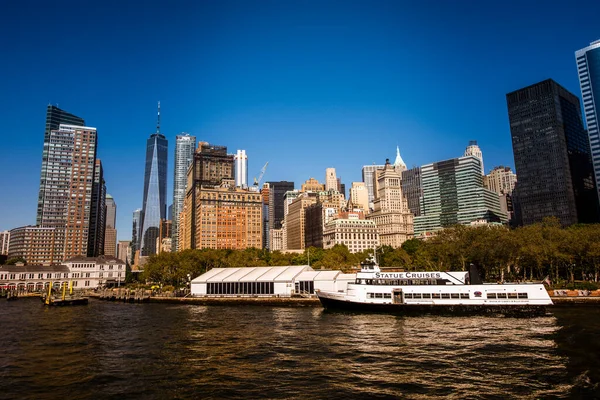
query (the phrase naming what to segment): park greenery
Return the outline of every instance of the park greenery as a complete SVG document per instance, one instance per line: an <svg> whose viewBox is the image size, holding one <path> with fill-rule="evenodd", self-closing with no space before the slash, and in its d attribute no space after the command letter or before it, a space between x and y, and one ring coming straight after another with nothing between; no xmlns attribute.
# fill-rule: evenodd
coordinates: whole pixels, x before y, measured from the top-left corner
<svg viewBox="0 0 600 400"><path fill-rule="evenodd" d="M377 260L382 268L395 268L411 271L433 271L468 270L470 264L477 265L485 281L540 281L547 277L554 287L566 287L570 284L593 289L597 287L600 265L600 224L580 225L562 228L556 218L547 218L541 223L513 229L502 226L487 226L469 227L460 225L442 230L435 236L425 241L414 239L407 241L399 249L381 245L376 251ZM244 250L219 250L211 249L189 250L173 253L163 253L149 258L141 278L148 281L179 287L185 286L188 281L213 268L298 265L309 265L315 269L331 269L354 272L359 268L359 264L372 254L373 250L352 254L344 245L337 245L330 249L310 248L299 254L276 252L252 248Z"/></svg>

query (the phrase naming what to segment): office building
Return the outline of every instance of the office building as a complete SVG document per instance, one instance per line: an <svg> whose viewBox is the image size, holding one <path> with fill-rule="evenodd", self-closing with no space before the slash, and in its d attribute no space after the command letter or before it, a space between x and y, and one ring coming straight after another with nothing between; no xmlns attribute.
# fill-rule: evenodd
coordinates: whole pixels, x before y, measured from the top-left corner
<svg viewBox="0 0 600 400"><path fill-rule="evenodd" d="M365 213L369 211L369 197L367 188L365 182L352 182L352 187L351 185L349 200L353 207L362 209Z"/></svg>
<svg viewBox="0 0 600 400"><path fill-rule="evenodd" d="M391 165L387 159L383 170L375 170L375 176L378 190L374 202L373 212L367 215L367 219L373 221L377 227L381 245L388 245L395 248L400 247L405 241L413 238L413 215L410 211L405 197L402 192L401 181L401 176L396 167Z"/></svg>
<svg viewBox="0 0 600 400"><path fill-rule="evenodd" d="M262 248L262 198L260 193L235 187L235 181L223 179L220 186L204 187L198 193L195 226L196 236L195 240L196 248L228 249L239 250L250 248Z"/></svg>
<svg viewBox="0 0 600 400"><path fill-rule="evenodd" d="M140 240L141 232L140 234L142 215L142 209L137 209L133 212L132 221L132 238L131 245L133 254L140 249Z"/></svg>
<svg viewBox="0 0 600 400"><path fill-rule="evenodd" d="M368 199L369 205L367 211L373 210L374 204L373 206L375 196L374 185L374 179L375 171L384 169L384 165L367 165L362 167L362 180L365 184L368 194Z"/></svg>
<svg viewBox="0 0 600 400"><path fill-rule="evenodd" d="M8 231L2 231L4 232L0 232L0 255L8 255L10 236L10 232Z"/></svg>
<svg viewBox="0 0 600 400"><path fill-rule="evenodd" d="M237 187L244 188L248 187L248 171L247 173L248 159L245 150L237 150L237 151L234 157L235 169L235 184Z"/></svg>
<svg viewBox="0 0 600 400"><path fill-rule="evenodd" d="M46 115L46 121L44 137L41 173L37 210L36 225L42 225L44 214L48 219L48 214L54 206L52 205L56 200L56 190L52 190L51 186L56 184L54 173L50 178L51 184L47 184L47 175L50 162L53 170L56 166L55 161L55 149L50 148L57 145L55 137L53 140L53 144L51 147L51 131L58 130L61 124L83 126L85 125L84 120L57 107L58 106L48 105ZM49 200L51 204L45 204L47 192L51 198ZM63 146L60 142L59 146Z"/></svg>
<svg viewBox="0 0 600 400"><path fill-rule="evenodd" d="M339 191L339 186L335 168L326 168L325 187L325 191L334 190Z"/></svg>
<svg viewBox="0 0 600 400"><path fill-rule="evenodd" d="M305 209L311 205L317 203L317 194L314 192L302 192L288 205L288 211L285 218L285 230L284 234L286 238L285 250L303 250L305 247Z"/></svg>
<svg viewBox="0 0 600 400"><path fill-rule="evenodd" d="M285 216L284 211L284 196L286 192L294 190L294 182L282 181L273 181L267 182L269 185L269 226L270 229L280 229Z"/></svg>
<svg viewBox="0 0 600 400"><path fill-rule="evenodd" d="M489 174L486 175L484 179L484 185L486 188L499 194L512 194L516 184L517 180L516 174L512 171L510 167L499 166L492 169Z"/></svg>
<svg viewBox="0 0 600 400"><path fill-rule="evenodd" d="M92 189L92 197L91 204L88 243L88 249L87 256L92 257L96 257L104 254L104 246L106 223L106 188L102 163L100 159L96 159L95 163L94 178Z"/></svg>
<svg viewBox="0 0 600 400"><path fill-rule="evenodd" d="M130 264L130 261L132 257L131 252L132 247L131 245L131 241L123 240L125 241L119 241L118 243L117 258L124 261L126 264Z"/></svg>
<svg viewBox="0 0 600 400"><path fill-rule="evenodd" d="M158 108L158 119L156 133L151 134L147 142L145 168L143 200L141 228L140 249L140 256L149 256L157 253L156 246L156 238L158 237L160 220L166 218L166 194L167 174L168 142L164 135L160 133L160 102Z"/></svg>
<svg viewBox="0 0 600 400"><path fill-rule="evenodd" d="M366 220L363 212L342 212L336 217L325 224L323 234L323 247L327 249L331 248L338 244L346 246L351 253L361 252L367 250L373 250L380 246L380 242L378 228L373 220Z"/></svg>
<svg viewBox="0 0 600 400"><path fill-rule="evenodd" d="M116 215L117 207L115 202L113 198L110 194L106 194L106 223L104 243L104 255L108 256L117 257L117 240L116 219Z"/></svg>
<svg viewBox="0 0 600 400"><path fill-rule="evenodd" d="M185 197L187 180L187 171L193 160L196 143L196 137L186 133L176 136L176 140L174 162L174 183L173 194L172 215L168 217L173 221L172 232L172 251L177 251L177 243L179 239L179 215L183 209Z"/></svg>
<svg viewBox="0 0 600 400"><path fill-rule="evenodd" d="M402 182L401 180L402 192L407 201L408 207L415 217L421 215L420 204L420 199L423 193L421 181L421 167L413 167L413 168L405 170L401 172Z"/></svg>
<svg viewBox="0 0 600 400"><path fill-rule="evenodd" d="M477 141L473 140L469 141L469 145L465 148L464 156L474 156L478 159L480 160L481 166L481 175L485 175L484 165L483 162L483 155L481 150L479 146L478 145Z"/></svg>
<svg viewBox="0 0 600 400"><path fill-rule="evenodd" d="M586 47L580 50L575 53L585 116L589 138L593 167L595 175L595 184L600 196L600 130L599 126L600 118L600 40L596 40Z"/></svg>
<svg viewBox="0 0 600 400"><path fill-rule="evenodd" d="M269 206L270 190L270 186L268 183L264 183L260 191L261 196L262 200L262 211L263 221L262 225L263 233L262 232L263 237L262 241L263 245L263 248L268 250L270 242L269 235L270 230L269 223Z"/></svg>
<svg viewBox="0 0 600 400"><path fill-rule="evenodd" d="M395 157L394 168L395 168L396 172L401 173L407 169L407 167L402 158L400 154L399 147L400 146L397 146L396 159Z"/></svg>
<svg viewBox="0 0 600 400"><path fill-rule="evenodd" d="M324 185L320 183L316 179L311 177L301 185L301 189L300 192L320 192L325 190L325 185Z"/></svg>
<svg viewBox="0 0 600 400"><path fill-rule="evenodd" d="M345 206L344 195L336 190L317 192L317 203L305 207L304 226L304 247L314 247L323 248L323 231L324 225L337 216Z"/></svg>
<svg viewBox="0 0 600 400"><path fill-rule="evenodd" d="M466 156L425 165L421 167L423 194L421 201L421 215L414 218L414 230L415 236L423 238L434 234L438 230L458 224L468 225L489 224L505 224L508 220L506 213L502 212L498 195L483 187L483 178L481 174L481 163L478 157L472 156Z"/></svg>
<svg viewBox="0 0 600 400"><path fill-rule="evenodd" d="M216 187L220 186L223 180L234 180L234 159L233 155L227 154L227 147L214 145L204 142L199 142L198 147L194 153L193 161L188 169L187 174L186 194L184 202L185 220L179 219L179 223L185 225L186 232L179 231L179 235L184 235L186 241L179 240L178 246L178 250L201 248L196 241L202 231L197 231L200 227L195 223L198 219L197 213L198 207L198 200L201 196L201 192L206 189L211 190Z"/></svg>
<svg viewBox="0 0 600 400"><path fill-rule="evenodd" d="M62 251L57 251L57 247L55 244L56 234L56 228L52 227L27 226L11 229L8 253L8 258L14 258L21 257L25 259L28 264L38 264L47 266L60 263L63 259Z"/></svg>
<svg viewBox="0 0 600 400"><path fill-rule="evenodd" d="M515 190L522 224L526 225L542 221L543 217L556 216L563 226L579 223L590 223L598 221L598 197L596 190L589 140L583 125L579 99L554 81L549 79L506 95L516 170L519 180Z"/></svg>

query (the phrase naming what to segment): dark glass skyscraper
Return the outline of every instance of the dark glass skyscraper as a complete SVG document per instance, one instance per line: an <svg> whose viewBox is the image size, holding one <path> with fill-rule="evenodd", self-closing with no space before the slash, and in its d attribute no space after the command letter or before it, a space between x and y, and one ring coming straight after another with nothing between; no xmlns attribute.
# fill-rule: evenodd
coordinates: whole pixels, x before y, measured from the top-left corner
<svg viewBox="0 0 600 400"><path fill-rule="evenodd" d="M520 216L524 225L540 222L544 217L555 216L565 225L598 221L598 198L595 185L588 137L583 125L579 99L554 81L549 79L505 95L507 101L516 171L519 178L515 191Z"/></svg>
<svg viewBox="0 0 600 400"><path fill-rule="evenodd" d="M160 102L159 104L157 132L151 135L147 142L145 170L144 185L141 231L141 256L149 256L157 253L156 244L156 240L159 235L160 223L161 219L166 219L166 191L168 146L168 142L164 135L160 134Z"/></svg>
<svg viewBox="0 0 600 400"><path fill-rule="evenodd" d="M104 239L106 224L106 187L103 172L102 164L100 159L95 160L94 179L92 187L92 194L88 240L88 247L87 256L92 257L96 257L104 254Z"/></svg>
<svg viewBox="0 0 600 400"><path fill-rule="evenodd" d="M583 49L576 51L576 59L585 115L589 137L593 166L595 173L596 184L597 190L600 190L600 129L599 125L600 115L600 40L596 40L587 47Z"/></svg>
<svg viewBox="0 0 600 400"><path fill-rule="evenodd" d="M42 216L44 212L45 192L46 194L48 163L50 144L50 131L59 129L60 124L74 125L81 126L85 126L84 120L57 107L52 105L47 106L46 122L44 138L41 172L37 211L36 224L41 226L42 222Z"/></svg>
<svg viewBox="0 0 600 400"><path fill-rule="evenodd" d="M280 229L285 216L284 213L284 196L287 191L294 191L294 182L284 181L275 181L273 182L267 182L269 185L269 229Z"/></svg>

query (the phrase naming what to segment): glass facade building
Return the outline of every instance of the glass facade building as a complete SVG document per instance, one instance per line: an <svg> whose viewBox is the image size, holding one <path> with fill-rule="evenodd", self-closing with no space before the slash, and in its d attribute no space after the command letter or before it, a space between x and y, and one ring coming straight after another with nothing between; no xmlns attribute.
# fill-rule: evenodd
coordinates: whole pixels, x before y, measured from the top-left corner
<svg viewBox="0 0 600 400"><path fill-rule="evenodd" d="M408 206L415 217L421 215L420 204L420 199L423 193L421 181L421 167L415 167L401 172L402 179L401 184L402 188L402 192L407 200Z"/></svg>
<svg viewBox="0 0 600 400"><path fill-rule="evenodd" d="M92 196L89 231L88 242L88 257L97 257L104 254L104 240L106 224L106 187L103 175L103 169L101 160L96 159L96 164L94 172L94 180L92 188Z"/></svg>
<svg viewBox="0 0 600 400"><path fill-rule="evenodd" d="M414 218L414 228L415 236L428 234L443 228L458 224L466 225L484 223L507 223L508 219L506 213L501 210L500 202L497 194L484 188L480 160L475 156L467 156L425 165L421 167L421 178L423 194L421 198L420 210L421 215Z"/></svg>
<svg viewBox="0 0 600 400"><path fill-rule="evenodd" d="M600 39L593 42L587 47L575 52L585 117L588 132L595 178L596 189L600 198L600 129L598 125L600 114Z"/></svg>
<svg viewBox="0 0 600 400"><path fill-rule="evenodd" d="M51 131L59 129L60 124L83 126L85 125L84 120L57 107L52 105L48 105L47 110L43 149L41 172L36 221L36 225L42 225L42 220L44 212L45 197L47 184L48 163L49 161L51 146Z"/></svg>
<svg viewBox="0 0 600 400"><path fill-rule="evenodd" d="M161 219L166 219L166 191L168 148L168 142L164 135L157 132L151 135L147 142L144 184L141 230L141 256L149 256L157 253L156 244L156 240L159 235L160 223Z"/></svg>
<svg viewBox="0 0 600 400"><path fill-rule="evenodd" d="M373 210L373 204L375 197L374 179L375 171L384 169L386 167L383 165L367 165L362 167L362 180L367 188L369 208Z"/></svg>
<svg viewBox="0 0 600 400"><path fill-rule="evenodd" d="M542 221L543 217L556 216L563 226L579 223L594 222L598 221L598 198L596 190L588 137L583 126L579 99L554 81L549 79L506 95L516 170L519 180L515 188L516 215L518 219L515 223L526 225Z"/></svg>
<svg viewBox="0 0 600 400"><path fill-rule="evenodd" d="M172 251L177 251L179 220L179 215L183 209L186 191L187 177L187 171L193 160L196 143L196 137L188 134L176 135L174 166L174 185L173 192L172 215L168 218L172 220Z"/></svg>

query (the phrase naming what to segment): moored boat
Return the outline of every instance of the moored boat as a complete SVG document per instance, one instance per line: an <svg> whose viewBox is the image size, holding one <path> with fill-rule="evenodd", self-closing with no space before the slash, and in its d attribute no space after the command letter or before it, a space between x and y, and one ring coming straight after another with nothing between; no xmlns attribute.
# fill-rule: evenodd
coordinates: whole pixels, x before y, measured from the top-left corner
<svg viewBox="0 0 600 400"><path fill-rule="evenodd" d="M354 283L348 283L346 290L337 292L317 290L316 293L324 308L331 310L386 312L410 315L419 314L443 314L454 315L477 314L535 315L546 314L546 307L553 304L542 283L505 283L501 284L483 283L475 266L471 265L470 271L444 272L382 272L374 258L367 262L363 263Z"/></svg>

